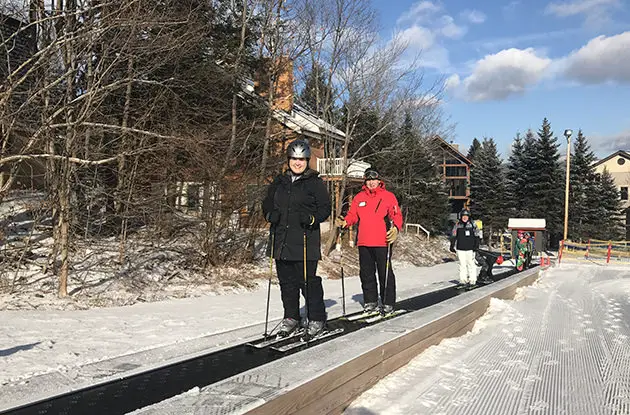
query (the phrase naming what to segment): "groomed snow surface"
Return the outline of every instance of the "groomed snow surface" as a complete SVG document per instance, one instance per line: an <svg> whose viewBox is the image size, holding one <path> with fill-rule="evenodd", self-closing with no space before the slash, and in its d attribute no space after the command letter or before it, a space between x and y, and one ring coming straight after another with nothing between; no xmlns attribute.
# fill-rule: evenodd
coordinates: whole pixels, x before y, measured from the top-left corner
<svg viewBox="0 0 630 415"><path fill-rule="evenodd" d="M630 328L630 269L583 265L563 265L544 272L541 279L533 286L520 289L516 299L508 301L492 300L491 307L470 333L458 338L448 339L429 349L363 394L346 409L346 414L630 414ZM77 387L120 375L129 370L143 370L168 360L248 341L262 332L266 291L264 287L254 292L200 297L123 307L80 311L0 311L0 410L30 397ZM405 298L451 285L457 264L448 263L428 268L409 267L397 270L399 298ZM331 317L341 314L341 281L328 279L325 283L326 303ZM361 299L358 277L346 278L346 299L348 311L359 310ZM278 290L274 285L271 297L271 319L277 321L282 314Z"/></svg>
<svg viewBox="0 0 630 415"><path fill-rule="evenodd" d="M475 325L472 331L458 338L447 339L429 349L364 393L344 413L348 415L447 414L562 414L573 415L630 414L630 269L587 265L564 265L544 272L541 279L531 287L521 288L514 301L492 300L489 310Z"/></svg>

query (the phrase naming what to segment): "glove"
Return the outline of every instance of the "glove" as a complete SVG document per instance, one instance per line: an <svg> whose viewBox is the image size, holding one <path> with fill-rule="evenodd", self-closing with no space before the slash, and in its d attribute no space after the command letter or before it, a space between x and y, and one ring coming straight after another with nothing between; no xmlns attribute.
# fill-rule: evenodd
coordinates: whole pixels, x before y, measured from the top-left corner
<svg viewBox="0 0 630 415"><path fill-rule="evenodd" d="M266 217L266 220L273 225L276 225L280 220L280 212L276 210L269 212Z"/></svg>
<svg viewBox="0 0 630 415"><path fill-rule="evenodd" d="M387 242L391 244L392 243L397 239L398 235L398 230L396 226L392 226L387 232L386 237Z"/></svg>
<svg viewBox="0 0 630 415"><path fill-rule="evenodd" d="M300 224L304 227L308 227L313 225L315 221L314 216L306 213L301 213L300 216Z"/></svg>
<svg viewBox="0 0 630 415"><path fill-rule="evenodd" d="M346 220L341 217L338 217L335 221L335 225L338 227L345 228L347 227L347 223Z"/></svg>
<svg viewBox="0 0 630 415"><path fill-rule="evenodd" d="M456 248L455 250L454 244L451 244L449 250L451 251L449 252L456 253Z"/></svg>

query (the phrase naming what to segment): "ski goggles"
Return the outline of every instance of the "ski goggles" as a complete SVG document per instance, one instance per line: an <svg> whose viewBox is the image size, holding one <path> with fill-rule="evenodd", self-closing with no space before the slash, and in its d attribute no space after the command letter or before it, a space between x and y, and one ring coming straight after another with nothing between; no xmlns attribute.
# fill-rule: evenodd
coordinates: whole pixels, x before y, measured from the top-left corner
<svg viewBox="0 0 630 415"><path fill-rule="evenodd" d="M365 180L376 180L380 178L378 172L371 170L369 171L367 171L364 175Z"/></svg>

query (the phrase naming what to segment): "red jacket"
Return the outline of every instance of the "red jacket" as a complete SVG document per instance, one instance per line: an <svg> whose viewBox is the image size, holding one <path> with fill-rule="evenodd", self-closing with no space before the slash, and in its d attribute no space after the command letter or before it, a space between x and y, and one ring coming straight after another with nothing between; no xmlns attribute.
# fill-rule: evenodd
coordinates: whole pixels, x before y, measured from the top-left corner
<svg viewBox="0 0 630 415"><path fill-rule="evenodd" d="M345 218L347 225L351 226L358 223L358 246L379 247L383 247L387 246L386 235L387 230L385 218L388 217L394 225L400 230L402 226L402 214L396 198L394 194L386 190L383 181L373 192L364 185L362 190L353 200L350 208Z"/></svg>

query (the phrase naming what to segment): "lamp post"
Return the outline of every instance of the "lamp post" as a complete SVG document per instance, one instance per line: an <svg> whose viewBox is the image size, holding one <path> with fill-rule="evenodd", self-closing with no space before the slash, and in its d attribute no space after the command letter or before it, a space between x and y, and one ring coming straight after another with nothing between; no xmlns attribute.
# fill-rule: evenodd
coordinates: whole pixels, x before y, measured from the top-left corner
<svg viewBox="0 0 630 415"><path fill-rule="evenodd" d="M564 136L566 137L567 143L566 168L565 200L564 225L563 241L567 239L568 227L568 221L569 199L569 194L570 172L570 140L572 133L572 129L566 129L564 132Z"/></svg>

